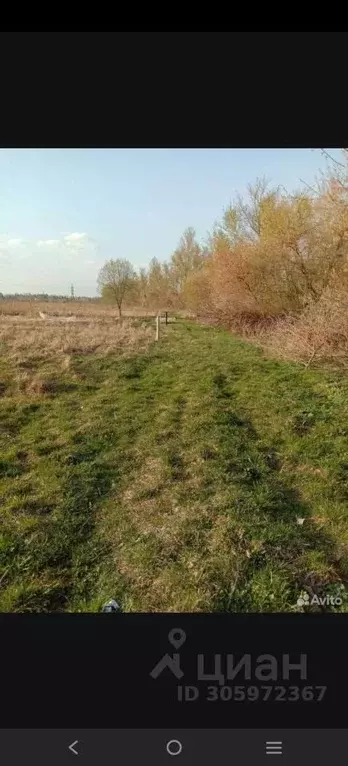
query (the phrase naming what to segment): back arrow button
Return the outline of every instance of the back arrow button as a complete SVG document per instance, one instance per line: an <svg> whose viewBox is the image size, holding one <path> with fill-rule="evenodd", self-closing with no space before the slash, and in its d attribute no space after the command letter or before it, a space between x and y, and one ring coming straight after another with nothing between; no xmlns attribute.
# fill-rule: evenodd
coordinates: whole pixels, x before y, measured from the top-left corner
<svg viewBox="0 0 348 766"><path fill-rule="evenodd" d="M79 754L77 750L73 748L75 747L74 746L78 744L78 740L75 741L69 745L69 749L74 755L78 755Z"/></svg>

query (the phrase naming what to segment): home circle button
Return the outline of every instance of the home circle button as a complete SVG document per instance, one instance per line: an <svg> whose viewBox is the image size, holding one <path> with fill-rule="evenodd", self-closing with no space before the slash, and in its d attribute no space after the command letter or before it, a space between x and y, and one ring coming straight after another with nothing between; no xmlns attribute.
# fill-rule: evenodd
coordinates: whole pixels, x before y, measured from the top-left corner
<svg viewBox="0 0 348 766"><path fill-rule="evenodd" d="M174 739L167 742L166 749L169 755L174 756L175 756L179 755L182 751L182 745L180 741Z"/></svg>

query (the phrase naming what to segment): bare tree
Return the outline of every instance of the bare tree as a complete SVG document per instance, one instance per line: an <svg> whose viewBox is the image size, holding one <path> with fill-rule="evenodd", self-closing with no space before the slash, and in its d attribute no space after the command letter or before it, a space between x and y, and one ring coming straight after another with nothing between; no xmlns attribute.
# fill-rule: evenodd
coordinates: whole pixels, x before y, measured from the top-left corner
<svg viewBox="0 0 348 766"><path fill-rule="evenodd" d="M187 278L191 273L199 268L203 260L202 249L196 240L196 234L194 228L188 227L184 232L176 249L171 258L171 270L174 283L179 293L183 290L184 285Z"/></svg>
<svg viewBox="0 0 348 766"><path fill-rule="evenodd" d="M149 280L148 275L146 269L143 267L139 269L139 273L137 277L137 285L138 299L143 309L146 305L148 296L149 288Z"/></svg>
<svg viewBox="0 0 348 766"><path fill-rule="evenodd" d="M262 220L262 205L266 200L274 198L276 194L275 190L269 191L269 180L265 177L257 179L254 184L249 184L247 188L248 194L248 198L245 202L240 194L237 197L237 203L236 210L239 221L241 232L244 236L253 240L261 236Z"/></svg>
<svg viewBox="0 0 348 766"><path fill-rule="evenodd" d="M134 287L135 273L132 265L127 259L111 259L105 263L98 275L98 289L103 298L115 301L118 307L120 319L122 316L122 305L127 294L129 294Z"/></svg>

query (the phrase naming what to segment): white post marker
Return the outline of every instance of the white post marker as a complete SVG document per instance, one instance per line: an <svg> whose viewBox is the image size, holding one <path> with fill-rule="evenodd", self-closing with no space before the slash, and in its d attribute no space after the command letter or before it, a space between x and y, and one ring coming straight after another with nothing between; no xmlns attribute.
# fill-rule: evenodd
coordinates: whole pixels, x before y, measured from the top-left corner
<svg viewBox="0 0 348 766"><path fill-rule="evenodd" d="M159 340L160 324L160 314L157 314L156 321L156 333L155 340L157 341Z"/></svg>

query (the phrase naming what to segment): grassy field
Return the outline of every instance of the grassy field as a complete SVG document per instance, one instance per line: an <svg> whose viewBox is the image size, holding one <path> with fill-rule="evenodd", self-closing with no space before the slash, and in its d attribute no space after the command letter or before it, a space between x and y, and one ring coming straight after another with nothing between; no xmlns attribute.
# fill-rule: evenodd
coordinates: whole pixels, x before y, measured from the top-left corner
<svg viewBox="0 0 348 766"><path fill-rule="evenodd" d="M126 320L122 329L102 318L97 329L58 327L31 327L32 340L28 347L28 329L19 318L17 332L5 316L0 343L0 611L95 611L110 597L115 597L124 611L302 611L296 603L301 592L341 595L340 586L348 581L348 378L341 373L307 369L300 365L268 359L260 349L219 329L182 320L162 328L160 344L154 343L154 320ZM345 597L340 610L348 610Z"/></svg>

